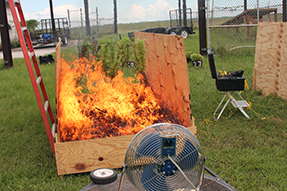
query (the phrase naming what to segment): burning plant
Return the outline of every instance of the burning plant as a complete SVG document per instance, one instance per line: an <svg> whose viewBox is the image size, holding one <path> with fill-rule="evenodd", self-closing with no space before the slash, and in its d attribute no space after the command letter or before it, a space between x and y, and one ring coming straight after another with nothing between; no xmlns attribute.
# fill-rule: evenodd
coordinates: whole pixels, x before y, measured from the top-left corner
<svg viewBox="0 0 287 191"><path fill-rule="evenodd" d="M135 134L144 128L155 123L162 122L168 122L179 123L178 119L168 110L160 100L156 98L151 88L145 84L145 79L139 71L134 77L123 77L123 72L119 69L116 74L111 77L105 75L109 72L103 64L108 59L103 57L101 61L96 61L95 59L79 58L71 64L67 64L64 60L61 60L60 67L61 67L60 76L58 102L58 120L61 142L79 140Z"/></svg>

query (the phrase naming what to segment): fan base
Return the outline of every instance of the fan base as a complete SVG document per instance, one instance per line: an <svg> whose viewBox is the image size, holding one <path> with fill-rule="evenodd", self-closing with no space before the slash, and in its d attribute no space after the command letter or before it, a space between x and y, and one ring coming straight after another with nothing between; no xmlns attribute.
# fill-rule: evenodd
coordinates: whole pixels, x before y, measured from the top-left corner
<svg viewBox="0 0 287 191"><path fill-rule="evenodd" d="M224 180L205 174L203 183L200 189L200 191L237 191L231 185L227 184ZM118 174L118 177L116 181L110 184L104 185L97 185L93 183L90 184L81 189L80 191L103 191L101 190L109 191L113 191L118 190L119 186L119 183L121 174ZM125 175L125 177L123 183L122 191L136 191L136 190L133 186L128 180ZM184 189L178 189L178 191L184 191Z"/></svg>

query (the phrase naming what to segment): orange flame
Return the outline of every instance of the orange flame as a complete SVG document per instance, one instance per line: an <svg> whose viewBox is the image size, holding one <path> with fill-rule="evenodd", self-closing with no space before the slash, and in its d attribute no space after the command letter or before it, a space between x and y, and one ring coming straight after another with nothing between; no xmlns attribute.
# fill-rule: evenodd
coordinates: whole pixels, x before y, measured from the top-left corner
<svg viewBox="0 0 287 191"><path fill-rule="evenodd" d="M138 133L141 129L158 122L173 122L178 123L176 118L168 110L161 107L161 102L154 95L151 88L145 85L143 76L138 73L136 80L130 77L124 78L121 70L114 79L107 78L102 70L102 65L101 61L89 61L84 58L75 60L70 66L62 59L59 83L58 108L58 121L61 141L85 140L87 139L125 135Z"/></svg>

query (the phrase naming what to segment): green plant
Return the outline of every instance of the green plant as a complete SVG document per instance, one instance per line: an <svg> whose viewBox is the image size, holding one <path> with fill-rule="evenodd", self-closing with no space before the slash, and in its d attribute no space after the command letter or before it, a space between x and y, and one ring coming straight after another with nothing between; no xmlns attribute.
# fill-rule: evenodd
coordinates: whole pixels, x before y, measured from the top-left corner
<svg viewBox="0 0 287 191"><path fill-rule="evenodd" d="M85 57L86 58L89 60L92 59L91 56L95 56L95 59L98 60L100 56L99 53L100 47L98 41L93 38L87 37L85 37L84 40L79 43L78 48L78 57L81 58Z"/></svg>
<svg viewBox="0 0 287 191"><path fill-rule="evenodd" d="M146 50L144 45L144 41L139 39L137 39L134 41L133 52L134 60L136 64L136 68L137 72L142 72L144 71L146 67L145 58Z"/></svg>
<svg viewBox="0 0 287 191"><path fill-rule="evenodd" d="M115 76L120 69L126 67L128 61L134 61L135 63L136 71L138 72L142 72L144 71L146 66L145 63L145 57L146 51L144 45L144 41L139 39L132 41L127 37L124 38L117 42L114 40L110 38L111 39L105 39L105 38L100 41L100 48L101 46L100 52L102 63L103 70L105 71L106 76L110 76L111 78L115 77Z"/></svg>
<svg viewBox="0 0 287 191"><path fill-rule="evenodd" d="M119 70L120 70L121 62L121 57L118 53L118 49L116 43L113 39L102 39L100 42L101 49L100 50L101 57L100 57L102 61L102 67L105 72L106 77L107 76L111 76L109 77L114 78Z"/></svg>
<svg viewBox="0 0 287 191"><path fill-rule="evenodd" d="M194 53L189 56L190 60L194 62L195 61L202 61L204 57L202 55L195 53Z"/></svg>
<svg viewBox="0 0 287 191"><path fill-rule="evenodd" d="M121 39L118 43L118 54L122 56L120 56L120 61L123 65L124 66L126 65L129 60L130 62L131 55L133 54L131 54L133 46L133 42L127 37L125 37Z"/></svg>
<svg viewBox="0 0 287 191"><path fill-rule="evenodd" d="M188 62L192 61L190 59L190 57L193 53L193 51L186 51L186 58Z"/></svg>
<svg viewBox="0 0 287 191"><path fill-rule="evenodd" d="M39 23L37 20L33 19L29 20L26 21L26 22L29 32L35 31Z"/></svg>

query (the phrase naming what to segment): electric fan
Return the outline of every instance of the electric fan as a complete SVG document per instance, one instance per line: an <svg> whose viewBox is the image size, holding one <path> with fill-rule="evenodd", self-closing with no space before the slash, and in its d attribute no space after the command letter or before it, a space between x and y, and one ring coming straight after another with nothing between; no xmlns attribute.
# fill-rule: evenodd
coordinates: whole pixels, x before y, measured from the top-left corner
<svg viewBox="0 0 287 191"><path fill-rule="evenodd" d="M180 125L167 123L160 123L149 126L137 133L129 145L125 157L124 172L121 177L120 190L123 178L123 175L125 173L128 179L138 190L155 191L184 190L199 190L203 178L204 170L204 163L205 159L202 153L200 145L196 137L186 128Z"/></svg>

